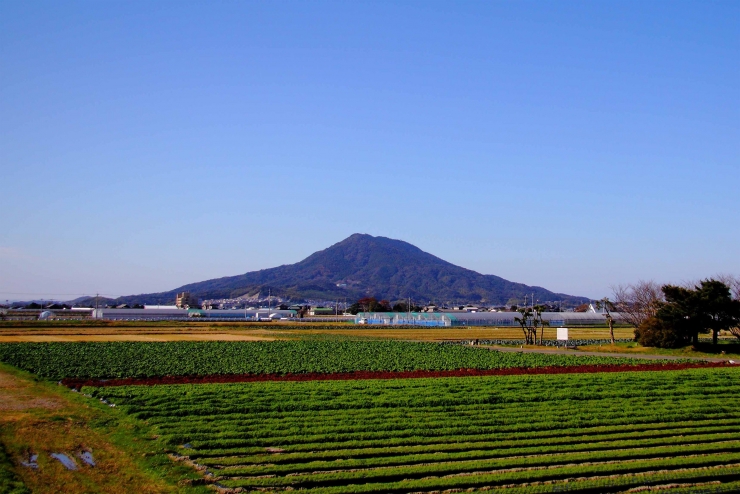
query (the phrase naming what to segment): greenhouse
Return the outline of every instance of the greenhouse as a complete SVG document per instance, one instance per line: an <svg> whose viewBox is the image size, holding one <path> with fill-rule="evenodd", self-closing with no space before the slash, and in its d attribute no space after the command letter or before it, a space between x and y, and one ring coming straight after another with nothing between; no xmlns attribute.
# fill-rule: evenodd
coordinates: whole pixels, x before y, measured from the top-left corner
<svg viewBox="0 0 740 494"><path fill-rule="evenodd" d="M398 313L394 312L362 312L357 314L354 321L357 324L382 325L406 325L432 327L442 327L453 326L453 320L448 315L443 313L407 312Z"/></svg>
<svg viewBox="0 0 740 494"><path fill-rule="evenodd" d="M515 318L522 315L518 312L403 312L399 313L389 312L362 312L357 314L354 320L355 324L382 325L402 325L435 327L464 326L520 326ZM542 316L543 320L548 322L551 327L566 326L607 326L607 320L605 314L589 312L584 313L568 312L543 312ZM616 324L623 323L619 313L611 313Z"/></svg>

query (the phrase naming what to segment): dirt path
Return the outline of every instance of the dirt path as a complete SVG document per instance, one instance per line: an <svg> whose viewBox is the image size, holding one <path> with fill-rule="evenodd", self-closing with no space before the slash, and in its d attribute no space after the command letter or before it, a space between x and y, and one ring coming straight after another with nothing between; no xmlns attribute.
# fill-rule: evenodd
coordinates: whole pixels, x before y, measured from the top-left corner
<svg viewBox="0 0 740 494"><path fill-rule="evenodd" d="M562 355L587 356L619 357L650 360L683 360L687 359L710 362L728 362L732 358L700 357L694 357L674 356L634 353L625 353L603 352L585 351L558 349L532 348L520 348L500 346L483 346L483 347L503 352L514 353L518 352L523 353L536 353Z"/></svg>

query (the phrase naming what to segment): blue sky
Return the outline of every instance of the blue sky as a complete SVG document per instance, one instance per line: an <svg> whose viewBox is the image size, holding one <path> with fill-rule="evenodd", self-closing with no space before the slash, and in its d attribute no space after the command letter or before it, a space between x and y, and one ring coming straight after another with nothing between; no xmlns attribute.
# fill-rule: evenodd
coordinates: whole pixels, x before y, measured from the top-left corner
<svg viewBox="0 0 740 494"><path fill-rule="evenodd" d="M0 2L0 215L0 299L65 298L87 293L119 295L167 290L191 282L295 262L356 232L400 238L457 265L561 292L593 297L610 295L610 286L645 279L677 282L724 273L740 274L740 3L704 1L300 2L8 2Z"/></svg>

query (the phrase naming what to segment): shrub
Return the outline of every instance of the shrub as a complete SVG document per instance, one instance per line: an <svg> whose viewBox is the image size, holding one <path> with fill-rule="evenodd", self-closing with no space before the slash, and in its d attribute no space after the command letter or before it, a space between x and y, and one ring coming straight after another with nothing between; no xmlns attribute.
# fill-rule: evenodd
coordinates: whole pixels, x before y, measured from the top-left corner
<svg viewBox="0 0 740 494"><path fill-rule="evenodd" d="M650 317L643 322L635 331L635 340L642 345L647 347L670 348L678 348L684 346L690 342L690 341L672 327L656 317Z"/></svg>

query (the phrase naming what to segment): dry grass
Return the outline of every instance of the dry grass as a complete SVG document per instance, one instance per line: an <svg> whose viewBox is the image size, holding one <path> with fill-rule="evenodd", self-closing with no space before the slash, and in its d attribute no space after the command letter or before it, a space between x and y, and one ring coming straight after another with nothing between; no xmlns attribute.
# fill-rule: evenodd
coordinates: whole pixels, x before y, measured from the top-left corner
<svg viewBox="0 0 740 494"><path fill-rule="evenodd" d="M282 332L299 328L347 328L345 323L313 323L299 324L227 322L216 323L210 322L186 322L174 321L152 322L90 321L83 321L79 323L37 321L21 323L16 322L0 323L0 342L38 342L115 341L266 341L288 337Z"/></svg>
<svg viewBox="0 0 740 494"><path fill-rule="evenodd" d="M100 424L110 420L105 411L93 404L85 404L81 397L71 396L68 389L34 379L7 366L0 367L0 439L13 462L16 473L33 493L86 492L115 493L125 492L150 493L171 492L175 489L163 480L146 472L135 460L135 454L113 444L108 435L100 430ZM50 457L50 453L60 452L72 457L84 450L92 452L97 463L96 467L89 467L76 458L79 468L76 472L65 469L60 462ZM28 459L30 453L38 454L38 469L20 466L20 462Z"/></svg>
<svg viewBox="0 0 740 494"><path fill-rule="evenodd" d="M737 359L740 355L740 344L736 343L737 339L730 339L726 338L721 340L719 345L715 347L710 343L702 342L696 347L690 346L674 349L667 349L648 347L644 347L636 343L621 343L614 345L591 345L579 347L579 350L609 353L636 354L650 354L694 358L698 357L731 358Z"/></svg>
<svg viewBox="0 0 740 494"><path fill-rule="evenodd" d="M304 329L299 332L295 331L284 331L283 334L332 334L336 335L424 341L470 340L475 339L505 339L520 340L524 338L522 332L519 328L464 327L442 328L401 328L362 326L351 326L353 327L327 330ZM568 335L572 339L609 339L609 328L571 328ZM632 338L634 334L632 328L617 328L615 332L616 339ZM544 339L556 339L556 328L545 328Z"/></svg>
<svg viewBox="0 0 740 494"><path fill-rule="evenodd" d="M16 325L0 325L0 342L95 341L258 341L299 338L309 335L337 335L347 337L362 337L424 341L436 341L482 339L523 339L521 329L513 327L497 328L481 327L427 328L396 328L385 326L361 326L344 323L261 323L227 322L223 323L189 322L128 323L100 321L97 325L87 324L79 326L59 325L46 323L30 324L20 327ZM570 339L609 339L609 330L605 328L570 328ZM629 328L616 328L615 337L620 339L633 337L633 330ZM545 328L545 339L556 339L556 328Z"/></svg>
<svg viewBox="0 0 740 494"><path fill-rule="evenodd" d="M277 339L273 337L249 334L214 332L207 333L171 333L109 334L32 334L0 335L0 343L25 342L79 342L83 341L92 342L127 341L149 341L153 342L176 341L267 341Z"/></svg>
<svg viewBox="0 0 740 494"><path fill-rule="evenodd" d="M54 410L62 407L62 401L56 398L45 396L39 396L32 382L17 377L7 373L0 372L0 415L4 412L28 410L31 409L41 409ZM7 413L5 418L11 417L13 414Z"/></svg>

